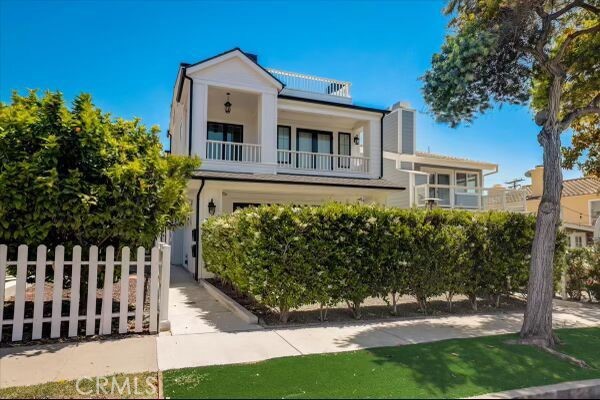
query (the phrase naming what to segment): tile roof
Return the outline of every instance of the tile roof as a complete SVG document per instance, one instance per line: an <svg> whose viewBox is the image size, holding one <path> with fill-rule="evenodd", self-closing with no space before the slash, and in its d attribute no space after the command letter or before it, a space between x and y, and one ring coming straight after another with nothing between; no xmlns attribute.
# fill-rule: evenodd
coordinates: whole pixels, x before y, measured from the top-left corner
<svg viewBox="0 0 600 400"><path fill-rule="evenodd" d="M566 180L563 181L563 188L562 195L563 197L576 196L596 194L600 195L600 179L595 177L581 177L583 178L578 178ZM522 189L527 190L527 198L536 198L540 196L531 196L531 185L527 185L522 187Z"/></svg>
<svg viewBox="0 0 600 400"><path fill-rule="evenodd" d="M242 173L225 172L201 170L196 170L193 176L194 179L201 179L221 181L238 181L291 184L299 184L329 186L352 187L371 189L405 190L405 188L387 180L381 179L357 178L333 177L327 176L289 174L264 174Z"/></svg>

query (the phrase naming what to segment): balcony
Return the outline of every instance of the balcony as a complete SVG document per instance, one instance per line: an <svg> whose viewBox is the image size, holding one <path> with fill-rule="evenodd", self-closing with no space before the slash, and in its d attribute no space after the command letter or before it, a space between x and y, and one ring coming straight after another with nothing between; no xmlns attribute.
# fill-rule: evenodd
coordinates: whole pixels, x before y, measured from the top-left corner
<svg viewBox="0 0 600 400"><path fill-rule="evenodd" d="M274 69L268 69L268 72L286 85L282 93L301 97L325 100L349 104L351 103L350 82L342 81L326 78Z"/></svg>
<svg viewBox="0 0 600 400"><path fill-rule="evenodd" d="M419 207L425 207L428 200L434 199L439 207L445 208L475 210L500 210L518 212L526 212L526 192L523 190L513 190L502 188L492 188L470 187L450 185L444 185L424 184L414 186L414 204Z"/></svg>
<svg viewBox="0 0 600 400"><path fill-rule="evenodd" d="M276 168L280 171L290 173L294 172L319 175L350 176L366 176L369 172L369 158L358 156L348 156L335 154L306 152L290 150L276 150L277 164ZM239 143L211 140L207 140L206 145L206 155L204 167L212 169L209 164L215 162L213 168L220 165L219 169L227 166L227 170L238 170L246 165L251 164L262 169L268 165L262 158L264 150L260 144Z"/></svg>
<svg viewBox="0 0 600 400"><path fill-rule="evenodd" d="M246 163L261 163L261 145L255 144L227 142L223 141L207 140L206 143L206 160Z"/></svg>
<svg viewBox="0 0 600 400"><path fill-rule="evenodd" d="M277 150L277 155L278 165L280 169L295 170L301 170L307 172L332 172L346 174L368 174L369 170L369 158L357 156L351 156L322 153L305 152L290 150Z"/></svg>

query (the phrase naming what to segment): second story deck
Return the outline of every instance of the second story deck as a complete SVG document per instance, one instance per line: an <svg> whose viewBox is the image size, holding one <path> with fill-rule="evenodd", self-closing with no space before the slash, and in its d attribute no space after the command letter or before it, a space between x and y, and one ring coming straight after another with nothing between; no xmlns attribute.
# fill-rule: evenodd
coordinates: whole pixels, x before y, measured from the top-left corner
<svg viewBox="0 0 600 400"><path fill-rule="evenodd" d="M351 89L351 84L350 82L298 73L270 68L266 70L282 82L285 86L281 94L318 100L321 100L346 104L352 104Z"/></svg>

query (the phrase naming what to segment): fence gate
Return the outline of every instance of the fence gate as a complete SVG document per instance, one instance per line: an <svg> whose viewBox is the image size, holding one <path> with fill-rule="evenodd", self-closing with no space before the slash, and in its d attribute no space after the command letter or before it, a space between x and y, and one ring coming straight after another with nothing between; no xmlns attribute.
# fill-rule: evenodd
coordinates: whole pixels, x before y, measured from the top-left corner
<svg viewBox="0 0 600 400"><path fill-rule="evenodd" d="M133 255L128 247L124 247L116 254L112 245L100 250L96 245L83 249L79 246L67 249L61 245L51 250L42 244L34 249L22 244L16 248L0 245L0 342L23 341L51 338L117 334L132 332L156 332L160 329L168 329L168 297L170 273L170 246L159 243L148 252L140 246Z"/></svg>

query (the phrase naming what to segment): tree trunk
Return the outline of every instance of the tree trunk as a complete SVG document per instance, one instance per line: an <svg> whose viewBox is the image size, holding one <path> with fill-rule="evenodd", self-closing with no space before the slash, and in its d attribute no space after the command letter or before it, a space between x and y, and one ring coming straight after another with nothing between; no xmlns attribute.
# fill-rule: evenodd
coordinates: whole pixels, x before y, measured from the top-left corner
<svg viewBox="0 0 600 400"><path fill-rule="evenodd" d="M477 297L475 294L469 294L468 297L473 311L477 311L478 310Z"/></svg>
<svg viewBox="0 0 600 400"><path fill-rule="evenodd" d="M393 307L392 315L397 315L397 293L393 292L391 295Z"/></svg>
<svg viewBox="0 0 600 400"><path fill-rule="evenodd" d="M553 267L556 237L560 219L560 205L562 189L561 151L560 134L557 123L557 119L560 101L561 79L555 78L550 89L548 117L538 137L539 142L543 148L543 194L538 210L534 240L532 245L530 271L527 294L527 302L523 325L520 334L522 342L548 347L553 347L556 343L552 330L553 272Z"/></svg>

